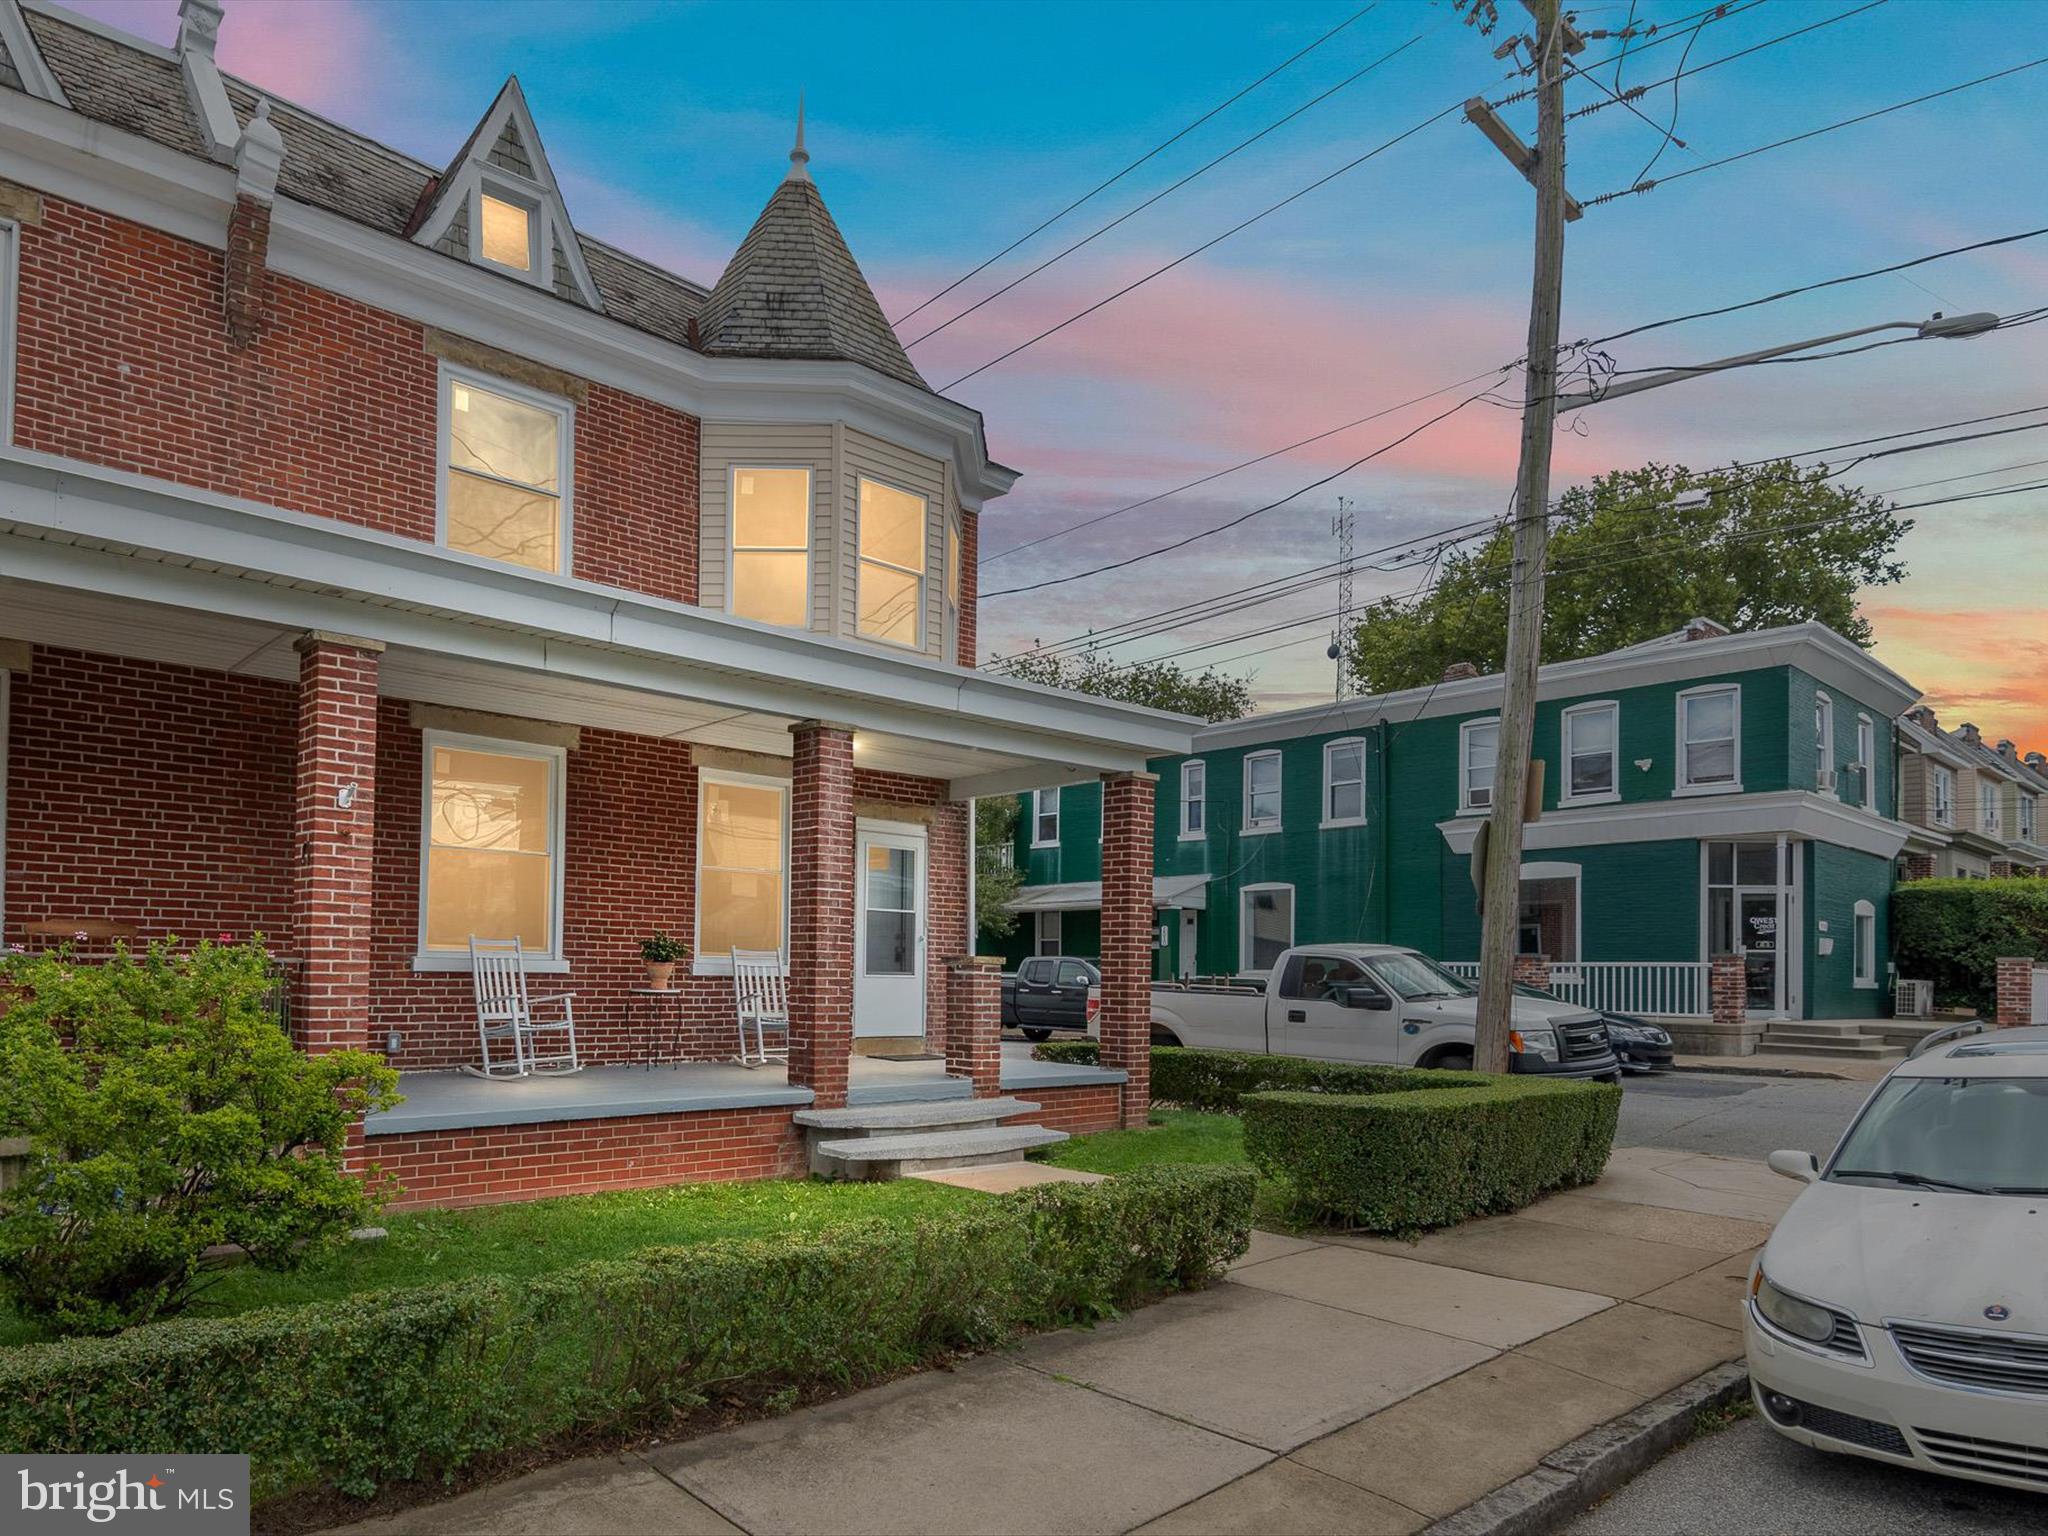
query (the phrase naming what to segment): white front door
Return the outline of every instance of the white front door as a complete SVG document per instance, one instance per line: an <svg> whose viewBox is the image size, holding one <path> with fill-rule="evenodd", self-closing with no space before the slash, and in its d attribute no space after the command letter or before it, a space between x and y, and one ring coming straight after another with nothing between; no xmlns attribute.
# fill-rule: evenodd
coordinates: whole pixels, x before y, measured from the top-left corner
<svg viewBox="0 0 2048 1536"><path fill-rule="evenodd" d="M925 1032L926 831L908 824L859 822L857 828L854 1032L856 1036L919 1036Z"/></svg>

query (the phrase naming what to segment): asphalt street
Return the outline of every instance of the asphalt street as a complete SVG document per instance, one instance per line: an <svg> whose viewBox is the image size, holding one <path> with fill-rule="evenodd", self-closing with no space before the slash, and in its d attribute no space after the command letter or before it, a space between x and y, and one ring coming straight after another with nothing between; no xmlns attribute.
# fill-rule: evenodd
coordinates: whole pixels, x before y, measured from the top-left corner
<svg viewBox="0 0 2048 1536"><path fill-rule="evenodd" d="M1649 1146L1757 1160L1778 1149L1807 1150L1825 1156L1875 1085L1835 1080L1674 1072L1626 1079L1617 1145Z"/></svg>
<svg viewBox="0 0 2048 1536"><path fill-rule="evenodd" d="M1933 1476L1863 1458L1820 1453L1781 1438L1753 1417L1681 1449L1565 1528L1569 1536L1897 1536L1919 1533L2038 1532L2048 1527L2048 1497Z"/></svg>

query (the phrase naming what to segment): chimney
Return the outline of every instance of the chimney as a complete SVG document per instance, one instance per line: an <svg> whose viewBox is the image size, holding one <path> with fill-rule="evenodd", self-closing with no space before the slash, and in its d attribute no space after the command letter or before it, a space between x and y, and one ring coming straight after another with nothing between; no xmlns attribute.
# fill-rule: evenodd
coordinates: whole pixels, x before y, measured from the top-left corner
<svg viewBox="0 0 2048 1536"><path fill-rule="evenodd" d="M275 192L284 152L282 137L270 119L268 100L261 100L235 147L236 199L229 217L223 272L223 308L229 342L236 351L248 348L258 340L271 319L271 282L267 267L267 249Z"/></svg>
<svg viewBox="0 0 2048 1536"><path fill-rule="evenodd" d="M180 0L178 29L175 48L195 126L211 158L222 163L231 162L239 135L238 125L214 57L223 14L222 0Z"/></svg>
<svg viewBox="0 0 2048 1536"><path fill-rule="evenodd" d="M1475 664L1465 661L1457 661L1446 666L1441 673L1440 681L1447 682L1477 678L1480 674Z"/></svg>
<svg viewBox="0 0 2048 1536"><path fill-rule="evenodd" d="M1701 617L1696 617L1687 621L1683 628L1684 639L1688 642L1725 636L1732 633L1727 627L1713 620Z"/></svg>
<svg viewBox="0 0 2048 1536"><path fill-rule="evenodd" d="M1930 733L1938 730L1937 718L1933 708L1924 704L1920 704L1907 711L1906 718Z"/></svg>
<svg viewBox="0 0 2048 1536"><path fill-rule="evenodd" d="M2015 743L2008 739L2001 739L1997 742L1996 749L1999 756L2010 761L2019 761L2019 754Z"/></svg>
<svg viewBox="0 0 2048 1536"><path fill-rule="evenodd" d="M2023 762L2038 773L2048 773L2048 757L2037 751L2030 751L2025 754Z"/></svg>
<svg viewBox="0 0 2048 1536"><path fill-rule="evenodd" d="M1982 746L1981 734L1977 726L1973 723L1965 722L1957 728L1956 734L1965 742L1972 746Z"/></svg>

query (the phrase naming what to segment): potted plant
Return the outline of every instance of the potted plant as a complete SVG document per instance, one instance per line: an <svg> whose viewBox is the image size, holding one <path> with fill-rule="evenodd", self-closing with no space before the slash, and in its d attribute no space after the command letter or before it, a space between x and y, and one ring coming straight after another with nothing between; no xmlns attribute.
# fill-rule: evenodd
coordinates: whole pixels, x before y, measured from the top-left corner
<svg viewBox="0 0 2048 1536"><path fill-rule="evenodd" d="M646 970L647 984L650 990L665 991L671 988L673 975L676 965L686 954L684 945L664 932L659 931L641 943L641 951Z"/></svg>

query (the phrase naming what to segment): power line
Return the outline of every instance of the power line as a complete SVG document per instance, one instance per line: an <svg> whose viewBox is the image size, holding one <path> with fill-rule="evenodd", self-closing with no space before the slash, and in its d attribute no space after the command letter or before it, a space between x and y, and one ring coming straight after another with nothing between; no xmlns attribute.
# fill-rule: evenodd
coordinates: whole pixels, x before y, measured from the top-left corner
<svg viewBox="0 0 2048 1536"><path fill-rule="evenodd" d="M904 344L906 350L928 341L961 320L1001 298L1045 270L1159 202L1353 84L1421 41L1425 34L1419 32L1407 40L1166 187L1058 251L1000 287Z"/></svg>
<svg viewBox="0 0 2048 1536"><path fill-rule="evenodd" d="M2048 62L2047 54L1986 75L1894 104L1682 170L1659 180L1642 181L1587 199L1583 206L1590 208L1633 194L1642 194L1679 180L1878 118L1899 111L2030 70Z"/></svg>
<svg viewBox="0 0 2048 1536"><path fill-rule="evenodd" d="M1747 4L1721 4L1648 28L1649 39L1633 50L1636 56L1679 38L1693 35L1703 28L1716 22L1730 20L1763 4L1767 0L1750 0ZM1610 63L1617 63L1630 52L1631 42L1626 39L1621 49L1593 63L1573 66L1584 71L1603 69ZM1535 94L1535 87L1526 87L1490 103L1498 110L1526 100Z"/></svg>
<svg viewBox="0 0 2048 1536"><path fill-rule="evenodd" d="M1967 473L1937 478L1885 489L1871 494L1889 496L1927 487L2039 467L2048 464L2048 457L2009 464Z"/></svg>
<svg viewBox="0 0 2048 1536"><path fill-rule="evenodd" d="M1137 169L1324 44L1375 9L1379 0L1373 0L1312 42L1127 165L951 283L889 323L898 326L953 291Z"/></svg>
<svg viewBox="0 0 2048 1536"><path fill-rule="evenodd" d="M1331 171L1324 176L1264 208L1230 228L1079 311L941 386L943 394L1110 304L1156 278L1203 253L1245 229L1441 121L1463 110L1462 101L1447 107Z"/></svg>

